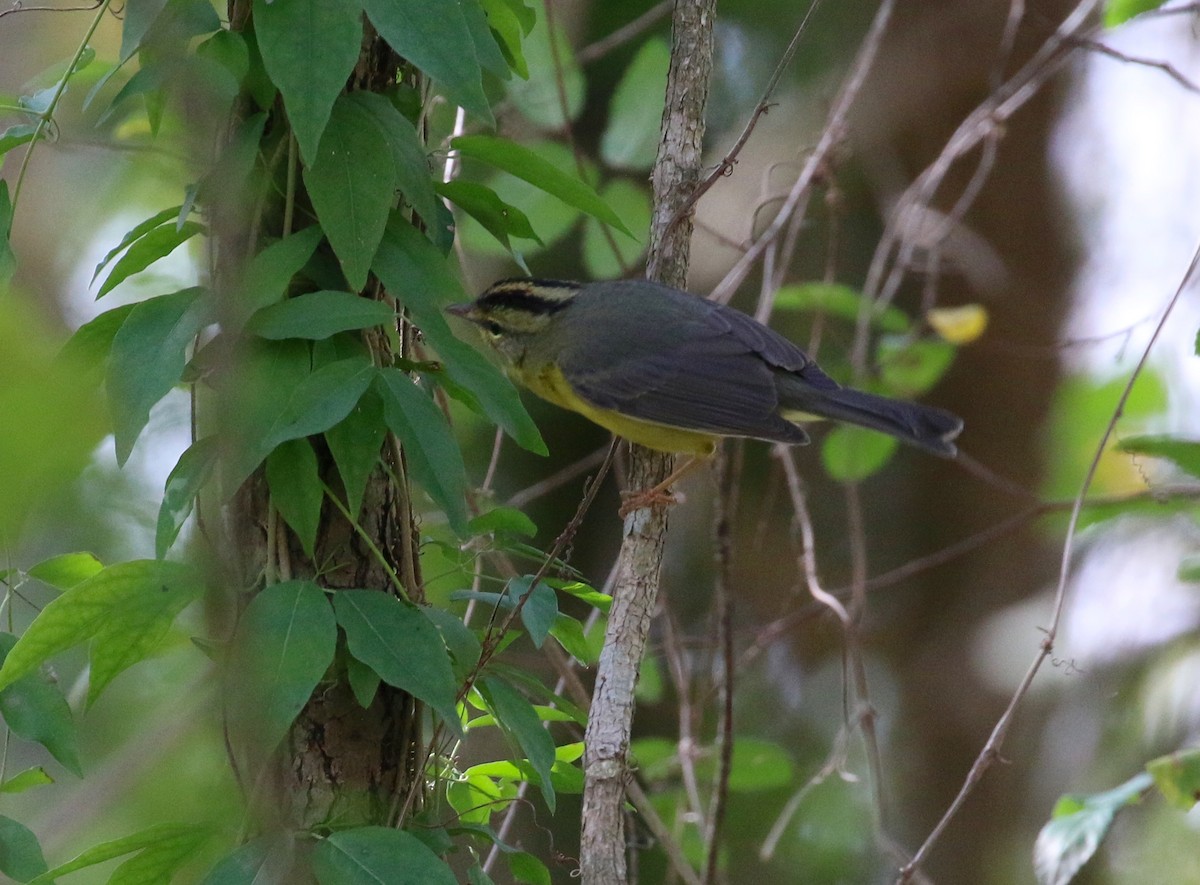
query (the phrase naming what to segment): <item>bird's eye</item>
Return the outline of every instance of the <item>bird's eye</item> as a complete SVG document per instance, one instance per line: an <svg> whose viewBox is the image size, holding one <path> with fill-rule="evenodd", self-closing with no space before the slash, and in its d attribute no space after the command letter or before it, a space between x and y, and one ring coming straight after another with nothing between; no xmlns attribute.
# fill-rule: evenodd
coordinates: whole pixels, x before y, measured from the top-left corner
<svg viewBox="0 0 1200 885"><path fill-rule="evenodd" d="M491 336L499 337L502 332L502 328L501 324L493 320L489 320L482 323L483 329Z"/></svg>

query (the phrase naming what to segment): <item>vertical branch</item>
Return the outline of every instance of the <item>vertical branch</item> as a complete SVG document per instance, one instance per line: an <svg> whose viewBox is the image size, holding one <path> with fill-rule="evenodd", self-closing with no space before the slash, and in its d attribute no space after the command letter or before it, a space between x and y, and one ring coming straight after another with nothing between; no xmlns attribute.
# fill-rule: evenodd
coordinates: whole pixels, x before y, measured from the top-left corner
<svg viewBox="0 0 1200 885"><path fill-rule="evenodd" d="M667 522L663 507L642 508L627 516L618 564L619 571L587 727L580 868L585 885L619 883L627 881L624 823L622 814L636 681L656 600ZM659 152L652 176L654 203L647 275L654 280L683 288L686 282L692 221L689 217L670 223L686 203L700 177L704 116L712 67L715 0L677 0L673 16L673 42ZM672 456L633 447L630 474L631 488L648 488L663 480L671 470Z"/></svg>

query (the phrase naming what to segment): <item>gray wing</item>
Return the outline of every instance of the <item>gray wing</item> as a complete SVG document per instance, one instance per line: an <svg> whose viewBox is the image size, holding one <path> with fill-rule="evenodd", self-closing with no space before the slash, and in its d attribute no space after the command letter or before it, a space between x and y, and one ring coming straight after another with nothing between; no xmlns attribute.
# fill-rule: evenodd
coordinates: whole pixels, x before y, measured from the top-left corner
<svg viewBox="0 0 1200 885"><path fill-rule="evenodd" d="M576 392L594 405L647 421L722 435L751 437L797 444L808 441L805 432L778 414L779 400L774 374L781 369L812 377L816 386L835 385L791 342L740 312L664 287L661 291L676 302L668 323L654 323L654 310L605 311L606 323L590 323L590 334L572 337L577 346L562 354L560 366ZM590 310L578 315L579 321L588 322ZM614 312L625 319L613 324Z"/></svg>

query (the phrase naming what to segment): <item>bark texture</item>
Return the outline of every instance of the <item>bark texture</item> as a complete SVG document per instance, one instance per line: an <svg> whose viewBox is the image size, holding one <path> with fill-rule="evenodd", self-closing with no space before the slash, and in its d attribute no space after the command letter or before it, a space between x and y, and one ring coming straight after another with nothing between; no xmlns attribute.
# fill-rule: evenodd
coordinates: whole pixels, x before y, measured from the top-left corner
<svg viewBox="0 0 1200 885"><path fill-rule="evenodd" d="M657 598L667 523L666 509L656 507L634 511L625 521L617 581L587 726L581 848L581 873L585 885L604 885L627 882L626 841L623 814L625 785L629 775L628 754L634 706L634 690ZM715 0L676 0L673 19L673 39L660 146L652 176L654 203L647 277L680 288L686 287L692 222L689 214L676 218L700 178L705 109L712 67ZM631 455L630 484L633 489L651 488L670 473L674 457L634 445Z"/></svg>

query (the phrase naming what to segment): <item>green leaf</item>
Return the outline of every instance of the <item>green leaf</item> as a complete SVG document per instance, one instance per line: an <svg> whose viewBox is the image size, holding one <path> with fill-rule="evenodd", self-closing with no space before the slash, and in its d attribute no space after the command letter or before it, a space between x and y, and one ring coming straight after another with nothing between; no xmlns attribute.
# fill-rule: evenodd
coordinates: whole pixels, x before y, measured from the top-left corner
<svg viewBox="0 0 1200 885"><path fill-rule="evenodd" d="M0 871L16 882L27 882L47 871L47 865L36 835L21 823L6 816L0 815Z"/></svg>
<svg viewBox="0 0 1200 885"><path fill-rule="evenodd" d="M167 478L156 524L156 557L162 559L174 543L184 523L192 511L198 494L211 476L216 466L219 453L217 437L211 436L196 441L184 451Z"/></svg>
<svg viewBox="0 0 1200 885"><path fill-rule="evenodd" d="M435 185L437 193L448 199L473 218L507 249L511 250L509 235L541 242L524 213L519 209L504 202L488 187L470 181L455 180Z"/></svg>
<svg viewBox="0 0 1200 885"><path fill-rule="evenodd" d="M1153 783L1150 775L1143 772L1113 790L1090 796L1063 796L1057 803L1051 820L1042 827L1035 842L1033 853L1034 869L1039 885L1066 885L1092 856L1107 833L1117 812L1123 807L1136 801Z"/></svg>
<svg viewBox="0 0 1200 885"><path fill-rule="evenodd" d="M511 0L481 0L481 6L486 16L487 22L496 38L500 51L510 69L524 79L528 79L529 73L522 47L523 37L529 30L522 28L522 22L515 10L514 6L526 12L530 11L518 2L514 4Z"/></svg>
<svg viewBox="0 0 1200 885"><path fill-rule="evenodd" d="M118 673L155 651L178 613L204 590L196 571L180 563L152 560L136 560L115 564L81 582L45 606L11 650L0 670L0 691L17 682L55 654L92 639L89 704Z"/></svg>
<svg viewBox="0 0 1200 885"><path fill-rule="evenodd" d="M546 447L513 386L482 354L453 335L440 308L452 298L465 301L465 294L448 269L444 258L430 242L399 216L393 216L372 267L390 293L403 299L428 341L443 359L445 370L452 380L475 395L486 415L523 447L538 454L546 454Z"/></svg>
<svg viewBox="0 0 1200 885"><path fill-rule="evenodd" d="M278 834L252 840L227 855L210 870L201 881L201 885L260 885L296 881L304 879L296 868L297 855L293 834Z"/></svg>
<svg viewBox="0 0 1200 885"><path fill-rule="evenodd" d="M1172 462L1182 470L1195 477L1200 477L1200 442L1169 436L1140 436L1124 439L1117 445L1121 451L1135 454L1163 458Z"/></svg>
<svg viewBox="0 0 1200 885"><path fill-rule="evenodd" d="M521 113L536 126L544 130L560 131L570 122L577 119L583 108L586 91L586 82L565 31L560 27L554 27L553 34L556 52L551 47L549 26L545 16L538 16L536 23L522 46L529 76L526 80L512 80L508 87L509 97Z"/></svg>
<svg viewBox="0 0 1200 885"><path fill-rule="evenodd" d="M501 506L471 519L469 526L471 534L476 535L493 533L498 534L506 534L531 537L537 533L537 527L529 517L521 511L514 508Z"/></svg>
<svg viewBox="0 0 1200 885"><path fill-rule="evenodd" d="M1185 812L1190 811L1200 799L1200 749L1194 748L1162 756L1152 760L1145 765L1159 790L1171 805Z"/></svg>
<svg viewBox="0 0 1200 885"><path fill-rule="evenodd" d="M494 121L482 85L482 72L469 25L459 0L365 0L363 6L371 22L386 41L399 55L411 62L439 83L450 101L477 115L490 126Z"/></svg>
<svg viewBox="0 0 1200 885"><path fill-rule="evenodd" d="M421 609L380 591L360 590L344 590L334 594L334 607L338 621L346 635L347 647L353 656L369 666L387 683L411 694L435 710L453 727L459 721L454 707L457 685L445 645L437 629Z"/></svg>
<svg viewBox="0 0 1200 885"><path fill-rule="evenodd" d="M488 825L492 814L504 809L512 798L505 793L510 792L515 796L515 790L507 792L490 777L485 775L463 777L453 781L446 787L446 800L457 816L460 824Z"/></svg>
<svg viewBox="0 0 1200 885"><path fill-rule="evenodd" d="M379 461L381 447L386 434L382 402L374 390L367 390L344 420L325 431L325 438L338 469L346 495L348 511L356 519L361 510L364 491L369 478Z"/></svg>
<svg viewBox="0 0 1200 885"><path fill-rule="evenodd" d="M292 279L311 258L324 233L319 225L312 225L273 243L255 255L248 266L232 301L235 309L247 318L259 309L280 301L286 292Z"/></svg>
<svg viewBox="0 0 1200 885"><path fill-rule="evenodd" d="M7 181L0 181L0 286L6 286L14 275L16 266L16 258L11 246L11 233L13 210L11 199L8 190ZM0 158L4 155L0 151Z"/></svg>
<svg viewBox="0 0 1200 885"><path fill-rule="evenodd" d="M139 303L115 333L106 374L106 387L113 424L118 465L125 464L137 439L148 421L151 408L179 382L185 368L187 349L197 334L208 322L209 308L202 289L190 288Z"/></svg>
<svg viewBox="0 0 1200 885"><path fill-rule="evenodd" d="M372 704L382 678L370 667L353 656L347 656L346 661L347 679L358 703L365 709Z"/></svg>
<svg viewBox="0 0 1200 885"><path fill-rule="evenodd" d="M367 328L389 322L395 315L393 310L386 304L348 292L324 290L302 294L264 308L255 313L246 324L246 331L257 336L274 340L286 338L325 339L339 332Z"/></svg>
<svg viewBox="0 0 1200 885"><path fill-rule="evenodd" d="M363 34L360 5L352 0L288 0L281 2L253 0L253 20L259 49L266 70L282 94L288 117L305 161L310 164L316 162L318 147L336 101L344 89L360 53Z"/></svg>
<svg viewBox="0 0 1200 885"><path fill-rule="evenodd" d="M644 43L632 60L617 86L609 107L608 121L600 143L600 156L608 166L626 170L649 170L657 156L670 55L669 45L663 38L651 38Z"/></svg>
<svg viewBox="0 0 1200 885"><path fill-rule="evenodd" d="M536 228L543 245L531 241L523 245L525 254L537 253L562 240L583 216L579 210L523 180L503 172L494 172L485 181L506 204L520 207L527 217L536 220ZM458 230L462 241L471 251L491 255L507 254L507 250L503 247L473 219L463 218ZM538 155L566 174L574 174L576 170L575 157L567 146L552 141L540 141L531 145ZM584 180L594 184L599 175L585 162Z"/></svg>
<svg viewBox="0 0 1200 885"><path fill-rule="evenodd" d="M415 127L386 97L375 93L359 91L350 95L348 100L357 103L373 116L377 125L383 133L391 150L396 182L404 197L430 229L434 226L438 216L434 186L427 152Z"/></svg>
<svg viewBox="0 0 1200 885"><path fill-rule="evenodd" d="M205 231L204 226L196 222L188 221L179 227L173 221L154 228L137 239L114 265L98 291L96 298L101 298L127 278L145 269L158 260L168 255L192 237Z"/></svg>
<svg viewBox="0 0 1200 885"><path fill-rule="evenodd" d="M516 603L528 594L524 604L521 609L521 618L536 648L540 648L559 614L556 594L550 586L540 580L530 593L530 585L533 576L526 576L511 579L506 590Z"/></svg>
<svg viewBox="0 0 1200 885"><path fill-rule="evenodd" d="M283 442L267 457L265 472L272 503L297 536L305 552L310 559L315 556L315 545L324 495L315 453L306 438Z"/></svg>
<svg viewBox="0 0 1200 885"><path fill-rule="evenodd" d="M1159 8L1166 0L1107 0L1104 11L1104 27L1113 28L1141 14Z"/></svg>
<svg viewBox="0 0 1200 885"><path fill-rule="evenodd" d="M49 681L38 672L32 672L0 691L0 714L13 733L26 740L41 744L65 767L77 776L82 777L82 770L78 755L76 730L68 704L57 684ZM18 641L12 634L0 633L0 664L6 658Z"/></svg>
<svg viewBox="0 0 1200 885"><path fill-rule="evenodd" d="M882 382L889 391L904 397L914 397L924 393L940 381L953 362L957 349L951 344L939 338L930 338L911 340L904 336L888 336L880 339L877 354Z"/></svg>
<svg viewBox="0 0 1200 885"><path fill-rule="evenodd" d="M355 356L326 364L315 370L292 389L280 414L268 429L264 446L269 450L286 441L324 432L344 419L352 410L375 377L375 369L364 356Z"/></svg>
<svg viewBox="0 0 1200 885"><path fill-rule="evenodd" d="M729 790L734 793L749 793L782 789L793 783L795 767L790 755L777 743L762 739L738 737L735 741L729 778ZM715 778L717 763L715 758L710 757L699 762L696 767L698 777Z"/></svg>
<svg viewBox="0 0 1200 885"><path fill-rule="evenodd" d="M1177 574L1177 579L1182 582L1193 583L1200 583L1200 556L1190 556L1184 558L1180 563Z"/></svg>
<svg viewBox="0 0 1200 885"><path fill-rule="evenodd" d="M15 536L27 512L53 498L55 490L73 480L91 460L93 450L108 430L103 403L92 384L87 383L86 368L55 356L59 349L38 315L22 299L8 297L0 314L0 419L7 431L0 435L0 546L17 547Z"/></svg>
<svg viewBox="0 0 1200 885"><path fill-rule="evenodd" d="M829 432L822 443L821 456L826 470L832 478L842 482L860 482L882 469L891 458L898 446L897 440L879 432L851 425L838 425Z"/></svg>
<svg viewBox="0 0 1200 885"><path fill-rule="evenodd" d="M395 170L386 136L373 115L357 102L344 97L336 103L312 164L304 172L304 180L317 215L352 289L359 290L365 286L368 272L395 200Z"/></svg>
<svg viewBox="0 0 1200 885"><path fill-rule="evenodd" d="M430 606L422 610L438 629L451 656L456 676L461 682L471 673L478 662L482 651L479 640L473 631L465 625L461 619L450 611Z"/></svg>
<svg viewBox="0 0 1200 885"><path fill-rule="evenodd" d="M551 769L555 761L555 747L550 734L543 728L540 720L531 703L507 682L495 676L483 677L477 686L489 709L505 734L527 759L541 780L542 792L547 805L553 814L555 807L555 795L551 777Z"/></svg>
<svg viewBox="0 0 1200 885"><path fill-rule="evenodd" d="M158 824L132 835L100 844L83 852L70 861L43 873L33 880L34 885L48 885L57 877L135 852L141 852L116 869L107 881L112 885L127 885L169 882L173 872L188 861L214 833L209 827L189 824Z"/></svg>
<svg viewBox="0 0 1200 885"><path fill-rule="evenodd" d="M531 854L521 851L517 851L506 854L506 858L511 873L515 880L533 885L551 885L551 877L548 869L538 858Z"/></svg>
<svg viewBox="0 0 1200 885"><path fill-rule="evenodd" d="M777 290L774 301L775 309L782 311L795 311L835 317L849 323L856 323L863 305L864 295L857 290L842 284L814 281L805 283L783 286ZM902 334L908 331L912 325L908 316L900 309L890 305L879 313L872 312L872 326L879 330L895 334Z"/></svg>
<svg viewBox="0 0 1200 885"><path fill-rule="evenodd" d="M230 372L214 375L218 398L222 446L221 469L222 496L229 498L281 439L275 440L272 435L286 422L284 414L289 408L299 384L311 374L310 347L304 342L290 339L278 342L251 341L242 349L239 371L235 378Z"/></svg>
<svg viewBox="0 0 1200 885"><path fill-rule="evenodd" d="M141 45L143 39L158 16L167 4L168 0L127 0L125 13L120 56L122 61L128 59Z"/></svg>
<svg viewBox="0 0 1200 885"><path fill-rule="evenodd" d="M490 27L488 17L480 4L480 0L459 0L458 4L468 28L476 57L481 67L501 79L507 79L511 76L509 64Z"/></svg>
<svg viewBox="0 0 1200 885"><path fill-rule="evenodd" d="M457 885L457 879L446 864L422 842L410 833L389 827L372 826L339 831L318 842L313 851L313 870L320 885L432 885Z"/></svg>
<svg viewBox="0 0 1200 885"><path fill-rule="evenodd" d="M230 726L248 746L268 754L285 735L333 661L336 644L336 624L329 602L320 588L310 581L289 581L268 586L251 599L238 625L226 669L226 689L231 711Z"/></svg>
<svg viewBox="0 0 1200 885"><path fill-rule="evenodd" d="M420 390L407 375L397 369L380 369L375 389L383 400L385 422L404 445L409 467L414 477L446 515L452 529L460 536L466 536L466 474L460 451L443 414L424 391Z"/></svg>
<svg viewBox="0 0 1200 885"><path fill-rule="evenodd" d="M103 569L103 563L90 553L84 552L77 552L56 556L39 563L28 570L30 576L50 585L64 590L68 589L95 575Z"/></svg>
<svg viewBox="0 0 1200 885"><path fill-rule="evenodd" d="M5 780L0 786L0 793L17 794L38 786L49 785L55 782L42 766L36 766L25 770ZM0 850L0 856L4 852ZM0 871L4 871L1 865Z"/></svg>
<svg viewBox="0 0 1200 885"><path fill-rule="evenodd" d="M103 376L103 370L108 360L115 335L138 304L130 303L102 313L76 330L63 346L57 357L58 362L71 366L80 373L80 382L92 386L92 377L97 385Z"/></svg>
<svg viewBox="0 0 1200 885"><path fill-rule="evenodd" d="M455 138L451 146L465 156L482 161L522 179L624 233L632 236L619 217L596 193L591 187L578 178L563 172L530 149L507 139L484 135L472 135Z"/></svg>
<svg viewBox="0 0 1200 885"><path fill-rule="evenodd" d="M615 237L593 217L585 220L583 235L583 261L589 275L594 278L602 279L622 276L639 263L644 249L644 237ZM644 232L649 230L651 218L650 196L646 188L624 179L618 179L605 187L601 196L623 218L629 220L632 230Z"/></svg>
<svg viewBox="0 0 1200 885"><path fill-rule="evenodd" d="M550 635L555 638L564 649L581 664L585 666L590 666L598 663L598 655L596 651L588 640L582 624L578 619L559 613L549 631Z"/></svg>

